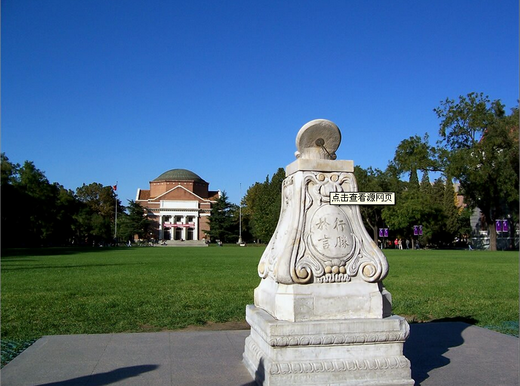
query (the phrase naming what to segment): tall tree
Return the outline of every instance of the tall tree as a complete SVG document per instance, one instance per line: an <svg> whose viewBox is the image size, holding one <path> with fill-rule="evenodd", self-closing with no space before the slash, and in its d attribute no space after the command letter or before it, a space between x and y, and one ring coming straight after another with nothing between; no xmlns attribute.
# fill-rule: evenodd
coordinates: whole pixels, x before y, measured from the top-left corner
<svg viewBox="0 0 520 386"><path fill-rule="evenodd" d="M57 183L54 184L58 192L56 200L56 209L55 213L56 225L56 231L54 244L69 245L76 243L75 236L76 221L75 218L80 209L80 203L76 198L73 191L65 188Z"/></svg>
<svg viewBox="0 0 520 386"><path fill-rule="evenodd" d="M437 161L435 148L429 145L429 137L426 133L423 138L416 135L401 141L397 148L392 162L396 169L401 173L409 173L409 183L419 185L418 171L422 171L423 174L429 171L436 171L440 169Z"/></svg>
<svg viewBox="0 0 520 386"><path fill-rule="evenodd" d="M9 161L9 159L4 152L0 154L1 168L0 170L1 174L1 183L0 181L2 187L9 185L11 185L16 182L17 177L20 166L19 164L15 164Z"/></svg>
<svg viewBox="0 0 520 386"><path fill-rule="evenodd" d="M116 195L111 186L104 186L99 183L92 183L88 185L84 184L76 190L76 195L79 201L83 204L77 219L79 225L80 237L84 240L86 239L89 244L106 243L112 241L114 236L115 224ZM118 213L121 213L123 208L119 200L117 200Z"/></svg>
<svg viewBox="0 0 520 386"><path fill-rule="evenodd" d="M52 236L54 231L55 219L54 215L56 204L56 199L58 194L56 186L50 184L44 173L35 167L34 163L26 160L19 170L19 177L16 185L26 193L24 205L26 206L27 214L27 222L25 228L28 239L34 241L30 244L37 245L44 245Z"/></svg>
<svg viewBox="0 0 520 386"><path fill-rule="evenodd" d="M449 238L453 240L455 236L459 236L461 233L465 233L467 231L467 227L463 227L461 230L461 215L464 207L458 207L457 196L457 192L456 194L451 176L446 178L444 193L443 198L443 209L446 220L444 230Z"/></svg>
<svg viewBox="0 0 520 386"><path fill-rule="evenodd" d="M147 218L145 210L141 205L132 200L128 200L128 204L126 208L127 212L123 213L119 220L118 233L119 238L123 240L133 240L135 235L137 235L139 239L145 239L150 225L150 220Z"/></svg>
<svg viewBox="0 0 520 386"><path fill-rule="evenodd" d="M276 228L279 218L281 207L281 193L283 181L285 177L285 172L283 168L279 168L270 180L268 175L263 183L256 183L249 188L244 199L244 212L248 219L251 233L256 240L264 242L268 242L272 236Z"/></svg>
<svg viewBox="0 0 520 386"><path fill-rule="evenodd" d="M235 238L238 239L238 226L235 230L236 225L233 220L233 206L229 201L228 197L225 191L223 191L212 207L211 214L209 220L210 230L205 233L213 240L219 240L223 242L229 242L234 241Z"/></svg>
<svg viewBox="0 0 520 386"><path fill-rule="evenodd" d="M37 169L33 162L26 161L21 165L11 163L5 154L2 154L2 246L40 246L69 244L72 239L73 216L76 210L75 199L71 192L66 190L60 185L56 183L51 184L41 170Z"/></svg>
<svg viewBox="0 0 520 386"><path fill-rule="evenodd" d="M2 196L1 205L1 244L2 248L14 246L21 246L23 241L26 237L24 230L24 223L28 220L20 212L24 211L24 215L28 215L25 212L26 207L22 205L25 198L26 193L19 189L16 185L18 178L18 171L21 165L10 162L5 153L1 153L1 192Z"/></svg>
<svg viewBox="0 0 520 386"><path fill-rule="evenodd" d="M459 182L466 203L471 207L480 209L488 228L490 239L490 250L497 250L497 236L494 224L495 220L511 214L518 219L519 176L518 161L519 157L518 142L518 107L514 108L511 115L506 115L504 105L498 100L492 101L481 93L471 93L466 96L460 96L458 100L446 99L440 106L434 110L441 121L439 132L441 139L439 145L443 148L440 152L447 174L454 176Z"/></svg>
<svg viewBox="0 0 520 386"><path fill-rule="evenodd" d="M401 141L396 150L394 157L389 166L398 175L408 174L409 181L396 186L401 188L397 193L396 205L391 207L385 207L382 212L383 219L396 236L411 239L413 247L416 240L413 230L415 225L423 225L423 231L422 244L432 240L434 227L433 222L438 219L441 208L432 201L432 189L427 172L439 169L435 148L428 144L429 137L426 133L423 138L417 135ZM419 171L422 171L422 180L419 184Z"/></svg>
<svg viewBox="0 0 520 386"><path fill-rule="evenodd" d="M389 168L384 172L378 169L369 168L365 169L359 166L355 166L354 171L359 191L372 192L372 191L389 192L391 191L396 192L399 188L398 179L394 169ZM378 230L386 225L382 216L383 206L361 205L360 208L361 214L366 228L369 229L373 236L373 240L378 244L379 238Z"/></svg>

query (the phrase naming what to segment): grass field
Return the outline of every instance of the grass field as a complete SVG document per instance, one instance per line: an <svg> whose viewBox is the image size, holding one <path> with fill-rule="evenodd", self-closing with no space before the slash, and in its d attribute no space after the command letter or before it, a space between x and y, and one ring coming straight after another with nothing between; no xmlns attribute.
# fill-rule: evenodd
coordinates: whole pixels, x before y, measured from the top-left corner
<svg viewBox="0 0 520 386"><path fill-rule="evenodd" d="M29 341L44 335L65 334L156 331L178 329L193 325L245 320L245 305L253 302L253 291L260 281L255 269L263 251L262 247L247 247L225 246L221 248L212 246L208 248L164 248L160 247L126 248L13 250L4 252L1 260L2 278L1 287L2 339L9 341ZM481 326L518 336L519 285L518 252L406 250L385 250L390 266L390 272L384 283L393 296L394 313L405 316L411 323L447 319L462 320Z"/></svg>

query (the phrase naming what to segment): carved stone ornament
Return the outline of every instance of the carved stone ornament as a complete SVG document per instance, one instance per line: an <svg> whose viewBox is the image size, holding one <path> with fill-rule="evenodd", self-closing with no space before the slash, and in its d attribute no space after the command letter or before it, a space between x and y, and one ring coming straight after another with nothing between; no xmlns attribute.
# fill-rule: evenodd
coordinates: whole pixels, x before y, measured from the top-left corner
<svg viewBox="0 0 520 386"><path fill-rule="evenodd" d="M337 126L329 121L320 119L309 122L301 128L296 137L297 160L287 167L282 189L281 213L277 227L258 265L258 272L261 278L269 278L280 284L343 283L360 280L371 283L379 282L386 276L388 269L386 258L367 233L364 227L358 205L345 206L331 205L329 201L330 193L357 192L357 186L353 171L353 161L336 161L335 153L341 141L341 134Z"/></svg>
<svg viewBox="0 0 520 386"><path fill-rule="evenodd" d="M404 318L391 314L391 296L381 283L389 271L385 256L366 232L358 205L338 205L330 203L330 193L354 193L358 191L352 161L336 160L336 153L341 141L341 133L334 123L322 119L309 122L301 128L296 137L296 160L287 166L282 188L282 199L280 217L275 231L259 262L258 273L262 279L254 293L254 305L246 306L246 320L251 327L251 334L246 338L243 357L245 366L260 386L311 386L324 385L347 386L413 386L410 363L403 353L403 345L409 333L409 326Z"/></svg>

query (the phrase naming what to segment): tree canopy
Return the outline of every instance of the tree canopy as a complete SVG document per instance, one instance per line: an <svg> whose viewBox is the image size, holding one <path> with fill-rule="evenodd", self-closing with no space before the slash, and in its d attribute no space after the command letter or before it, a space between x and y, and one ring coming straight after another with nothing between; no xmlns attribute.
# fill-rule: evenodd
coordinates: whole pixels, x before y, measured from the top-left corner
<svg viewBox="0 0 520 386"><path fill-rule="evenodd" d="M116 200L111 187L94 183L78 188L76 194L57 183L50 183L43 172L36 167L33 162L26 161L21 165L12 163L3 152L1 156L2 220L2 248L9 247L32 247L43 246L78 245L98 243L109 243L113 242L114 219ZM117 199L118 210L124 215L124 209Z"/></svg>
<svg viewBox="0 0 520 386"><path fill-rule="evenodd" d="M514 222L518 222L519 176L519 149L518 142L519 130L518 107L513 108L510 115L505 114L505 106L498 100L492 101L481 93L471 93L466 96L460 96L458 101L447 99L435 111L441 120L439 132L441 138L440 145L443 149L439 152L445 173L458 179L466 203L471 207L480 209L490 235L490 250L496 250L496 239L495 220L511 215Z"/></svg>
<svg viewBox="0 0 520 386"><path fill-rule="evenodd" d="M268 175L263 183L256 183L249 188L243 200L243 204L244 208L243 213L248 225L248 231L255 240L267 243L273 235L277 225L281 208L281 194L282 184L285 177L285 172L283 168L279 168L273 175L271 180Z"/></svg>
<svg viewBox="0 0 520 386"><path fill-rule="evenodd" d="M237 218L234 214L236 211L235 206L229 202L229 199L225 191L222 191L215 203L213 205L211 211L211 215L209 218L210 230L205 232L208 237L212 240L219 240L222 242L236 242L238 239L238 224L235 219Z"/></svg>

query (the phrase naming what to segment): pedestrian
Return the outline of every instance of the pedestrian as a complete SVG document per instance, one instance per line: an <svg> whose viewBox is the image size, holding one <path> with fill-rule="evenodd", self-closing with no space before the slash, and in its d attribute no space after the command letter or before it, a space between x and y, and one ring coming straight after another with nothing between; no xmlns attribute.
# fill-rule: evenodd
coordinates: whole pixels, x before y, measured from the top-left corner
<svg viewBox="0 0 520 386"><path fill-rule="evenodd" d="M406 239L406 249L409 249L410 240L408 239Z"/></svg>
<svg viewBox="0 0 520 386"><path fill-rule="evenodd" d="M403 239L399 239L398 244L400 250L402 250L403 249L402 240Z"/></svg>

